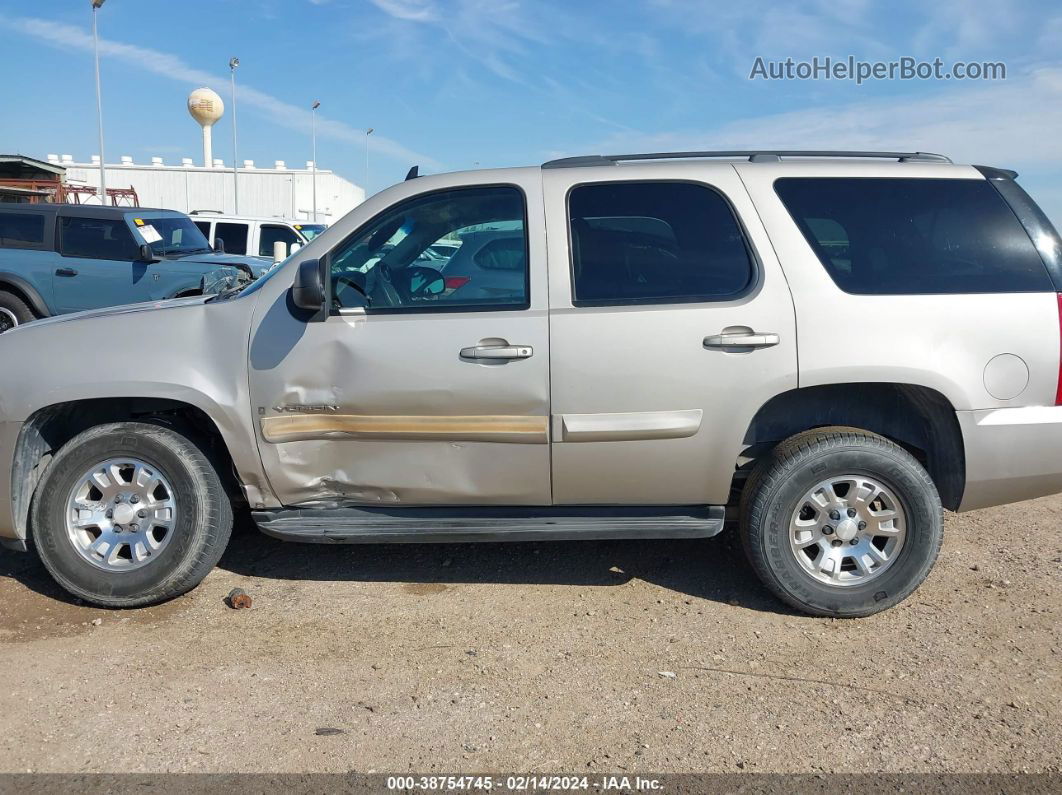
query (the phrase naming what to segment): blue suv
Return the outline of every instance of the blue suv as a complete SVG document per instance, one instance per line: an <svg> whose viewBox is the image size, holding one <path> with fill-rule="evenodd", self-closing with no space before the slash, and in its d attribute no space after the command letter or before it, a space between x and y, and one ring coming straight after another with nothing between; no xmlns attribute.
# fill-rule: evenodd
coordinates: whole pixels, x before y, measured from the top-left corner
<svg viewBox="0 0 1062 795"><path fill-rule="evenodd" d="M176 211L142 208L60 204L0 203L0 332L38 318L111 306L200 294L205 276L209 282L220 266L238 267L256 278L271 266L270 260L215 252L189 217Z"/></svg>

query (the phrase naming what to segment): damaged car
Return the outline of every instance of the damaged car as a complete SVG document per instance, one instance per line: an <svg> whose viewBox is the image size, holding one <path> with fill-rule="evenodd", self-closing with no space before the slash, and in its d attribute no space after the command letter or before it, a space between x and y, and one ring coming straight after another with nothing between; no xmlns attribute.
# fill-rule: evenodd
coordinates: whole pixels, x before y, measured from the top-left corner
<svg viewBox="0 0 1062 795"><path fill-rule="evenodd" d="M340 543L710 538L735 523L754 573L782 601L809 614L864 617L907 599L930 572L941 548L944 510L968 511L1062 491L1062 402L1060 348L1062 249L1057 232L1008 170L964 165L924 152L677 152L569 158L534 167L423 176L379 192L254 283L215 294L55 318L0 335L0 541L10 549L34 549L61 587L94 604L119 607L153 604L193 589L221 558L237 511L248 511L261 531L289 542ZM424 252L465 240L444 262Z"/></svg>

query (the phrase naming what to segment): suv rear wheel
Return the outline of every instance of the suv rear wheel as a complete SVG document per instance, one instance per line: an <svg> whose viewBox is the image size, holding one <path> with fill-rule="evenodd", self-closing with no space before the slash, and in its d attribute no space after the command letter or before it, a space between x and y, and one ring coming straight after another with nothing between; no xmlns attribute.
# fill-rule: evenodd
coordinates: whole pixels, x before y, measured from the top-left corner
<svg viewBox="0 0 1062 795"><path fill-rule="evenodd" d="M145 423L125 422L93 427L64 444L48 468L36 492L31 509L31 536L46 568L61 586L76 596L96 604L113 607L131 607L157 603L189 591L201 581L220 559L231 533L232 507L217 473L203 451L189 439L168 428Z"/></svg>
<svg viewBox="0 0 1062 795"><path fill-rule="evenodd" d="M31 309L21 298L14 294L0 289L0 334L18 325L32 321L36 318Z"/></svg>
<svg viewBox="0 0 1062 795"><path fill-rule="evenodd" d="M942 508L935 486L920 463L904 449L881 436L857 429L825 428L799 434L779 444L751 475L742 497L742 532L744 547L754 569L769 589L790 605L813 615L852 617L870 615L897 604L911 594L927 576L937 557L942 539Z"/></svg>

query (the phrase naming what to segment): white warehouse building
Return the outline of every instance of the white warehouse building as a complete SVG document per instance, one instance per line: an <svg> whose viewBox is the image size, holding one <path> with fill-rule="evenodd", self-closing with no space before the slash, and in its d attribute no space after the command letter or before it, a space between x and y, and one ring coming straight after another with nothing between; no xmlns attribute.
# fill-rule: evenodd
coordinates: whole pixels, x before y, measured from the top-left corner
<svg viewBox="0 0 1062 795"><path fill-rule="evenodd" d="M313 220L313 162L306 162L306 168L292 169L279 159L269 168L256 167L253 161L245 160L237 172L239 208L234 200L234 170L220 159L213 159L213 167L196 166L191 158L183 158L179 165L167 165L161 157L152 157L150 163L134 163L132 157L123 156L118 164L106 164L106 182L108 189L134 189L141 206L170 209L186 212L197 210L213 210L228 214L285 218L308 221ZM331 224L365 200L365 190L331 171L318 169L316 173L317 221ZM65 168L65 182L99 187L100 167L98 156L93 156L90 162L75 162L72 156L48 154L48 162Z"/></svg>

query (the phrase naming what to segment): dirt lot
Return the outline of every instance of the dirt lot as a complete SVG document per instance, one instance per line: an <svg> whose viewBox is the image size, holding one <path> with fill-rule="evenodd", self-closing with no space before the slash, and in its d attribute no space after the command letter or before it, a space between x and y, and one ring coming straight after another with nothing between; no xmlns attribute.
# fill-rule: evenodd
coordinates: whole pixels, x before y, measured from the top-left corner
<svg viewBox="0 0 1062 795"><path fill-rule="evenodd" d="M220 567L192 594L160 607L117 613L76 605L61 595L32 556L0 552L0 768L9 771L254 771L503 772L864 771L1059 771L1062 767L1062 496L948 519L943 555L929 581L906 604L871 619L835 621L793 615L759 588L730 535L708 542L629 542L507 545L331 547L285 545L246 529L238 533ZM254 595L252 610L231 611L222 599L237 584Z"/></svg>

